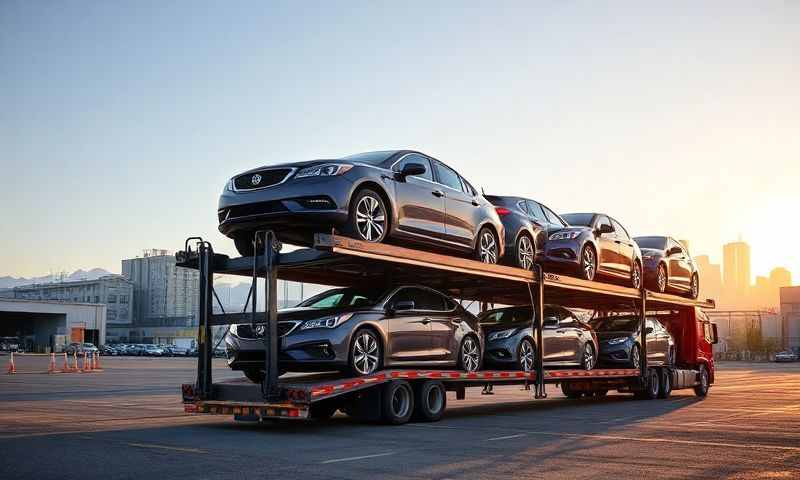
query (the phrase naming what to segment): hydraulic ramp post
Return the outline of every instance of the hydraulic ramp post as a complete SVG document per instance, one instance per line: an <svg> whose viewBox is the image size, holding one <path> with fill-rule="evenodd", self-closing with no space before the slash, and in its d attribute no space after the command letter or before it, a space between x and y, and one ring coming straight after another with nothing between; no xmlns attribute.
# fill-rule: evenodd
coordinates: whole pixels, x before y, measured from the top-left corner
<svg viewBox="0 0 800 480"><path fill-rule="evenodd" d="M197 384L201 399L205 400L211 398L212 380L212 345L213 341L210 323L212 315L213 279L213 269L212 265L213 249L208 242L198 239L198 265L200 281L198 313L198 329L198 373Z"/></svg>
<svg viewBox="0 0 800 480"><path fill-rule="evenodd" d="M527 285L531 300L533 316L532 321L532 326L534 333L536 346L534 359L536 372L534 398L538 399L542 399L547 397L545 384L543 363L544 351L543 331L544 289L544 276L542 267L535 263L534 270L536 277L536 285L532 286L529 282Z"/></svg>
<svg viewBox="0 0 800 480"><path fill-rule="evenodd" d="M262 235L263 241L264 274L265 282L264 291L265 313L265 333L263 338L265 353L265 376L262 385L262 394L266 401L276 401L279 395L278 382L278 355L277 306L278 243L274 231L256 232L256 246L258 246L258 236ZM255 292L253 305L255 311ZM255 291L255 284L253 290Z"/></svg>

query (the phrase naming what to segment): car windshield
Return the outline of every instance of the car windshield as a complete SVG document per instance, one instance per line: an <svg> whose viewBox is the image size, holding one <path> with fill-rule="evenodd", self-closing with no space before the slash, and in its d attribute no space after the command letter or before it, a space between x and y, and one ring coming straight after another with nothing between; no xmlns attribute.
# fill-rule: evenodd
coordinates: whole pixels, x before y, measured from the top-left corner
<svg viewBox="0 0 800 480"><path fill-rule="evenodd" d="M393 150L391 151L379 151L359 153L343 157L341 159L373 165L378 165L386 161L388 158L397 153L397 151Z"/></svg>
<svg viewBox="0 0 800 480"><path fill-rule="evenodd" d="M85 347L89 347L88 348L94 347L94 344L90 343L83 343L84 348Z"/></svg>
<svg viewBox="0 0 800 480"><path fill-rule="evenodd" d="M508 324L520 322L530 322L532 318L532 311L530 307L522 307L518 308L511 308L488 311L481 316L479 322L482 324Z"/></svg>
<svg viewBox="0 0 800 480"><path fill-rule="evenodd" d="M590 321L591 326L598 332L610 332L614 331L633 332L637 330L640 320L638 317L632 316L618 316L616 317L602 317L594 319Z"/></svg>
<svg viewBox="0 0 800 480"><path fill-rule="evenodd" d="M296 305L300 307L315 308L320 309L350 307L360 307L373 306L385 296L386 290L382 289L356 288L345 288L329 290L306 300Z"/></svg>
<svg viewBox="0 0 800 480"><path fill-rule="evenodd" d="M649 236L645 237L635 237L634 240L638 244L640 248L644 248L664 250L666 247L666 237L654 236Z"/></svg>
<svg viewBox="0 0 800 480"><path fill-rule="evenodd" d="M594 214L590 213L569 213L569 214L560 215L569 225L574 226L591 226Z"/></svg>

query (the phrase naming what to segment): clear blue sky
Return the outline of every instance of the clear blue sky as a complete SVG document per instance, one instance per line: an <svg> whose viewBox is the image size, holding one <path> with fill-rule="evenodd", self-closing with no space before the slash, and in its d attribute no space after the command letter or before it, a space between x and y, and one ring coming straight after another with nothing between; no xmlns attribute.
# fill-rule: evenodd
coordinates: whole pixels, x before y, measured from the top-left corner
<svg viewBox="0 0 800 480"><path fill-rule="evenodd" d="M400 147L418 148L447 161L487 192L527 195L548 203L558 211L597 210L614 214L636 234L667 233L690 240L694 254L707 253L719 261L722 243L742 237L753 246L754 274L765 274L773 265L784 264L800 279L800 255L790 249L800 237L800 2L519 2L230 2L91 2L0 2L0 132L2 241L0 275L36 275L94 265L118 272L120 260L150 247L176 249L189 233L208 236L221 251L232 252L234 247L216 232L216 200L229 175L262 164Z"/></svg>

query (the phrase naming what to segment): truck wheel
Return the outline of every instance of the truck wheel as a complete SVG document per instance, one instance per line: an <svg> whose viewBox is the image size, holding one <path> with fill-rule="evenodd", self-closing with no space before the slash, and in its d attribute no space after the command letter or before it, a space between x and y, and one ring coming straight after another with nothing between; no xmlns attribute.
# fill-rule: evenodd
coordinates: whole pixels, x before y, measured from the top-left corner
<svg viewBox="0 0 800 480"><path fill-rule="evenodd" d="M430 380L424 382L415 389L415 401L414 418L421 421L432 422L440 420L445 412L446 406L446 391L442 382Z"/></svg>
<svg viewBox="0 0 800 480"><path fill-rule="evenodd" d="M414 411L414 394L409 382L402 380L396 380L388 383L384 388L382 402L382 417L385 422L389 424L399 425L407 423Z"/></svg>
<svg viewBox="0 0 800 480"><path fill-rule="evenodd" d="M566 383L562 383L561 386L562 393L567 397L571 399L578 399L582 397L583 393L579 391L573 390L570 384Z"/></svg>
<svg viewBox="0 0 800 480"><path fill-rule="evenodd" d="M658 398L664 399L668 398L671 394L672 388L672 377L670 372L668 368L662 368L661 370L660 387L659 391Z"/></svg>
<svg viewBox="0 0 800 480"><path fill-rule="evenodd" d="M701 365L699 369L698 376L698 385L695 386L694 389L696 396L701 397L701 398L706 396L708 392L709 386L709 377L708 372L705 365Z"/></svg>
<svg viewBox="0 0 800 480"><path fill-rule="evenodd" d="M660 389L660 376L657 370L653 369L649 369L647 373L647 379L644 392L644 398L648 400L657 399Z"/></svg>

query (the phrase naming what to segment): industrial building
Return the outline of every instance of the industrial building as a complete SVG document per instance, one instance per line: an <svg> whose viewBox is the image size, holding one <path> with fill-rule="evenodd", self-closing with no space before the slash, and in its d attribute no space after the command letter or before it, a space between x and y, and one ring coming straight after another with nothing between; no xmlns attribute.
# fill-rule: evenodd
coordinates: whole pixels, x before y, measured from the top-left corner
<svg viewBox="0 0 800 480"><path fill-rule="evenodd" d="M106 304L6 298L0 298L0 337L16 337L21 348L27 351L39 352L60 351L70 342L90 342L101 346L106 340Z"/></svg>
<svg viewBox="0 0 800 480"><path fill-rule="evenodd" d="M780 289L780 300L781 304L780 308L782 324L782 329L784 341L784 346L800 353L800 286L793 286L789 287L784 287Z"/></svg>

